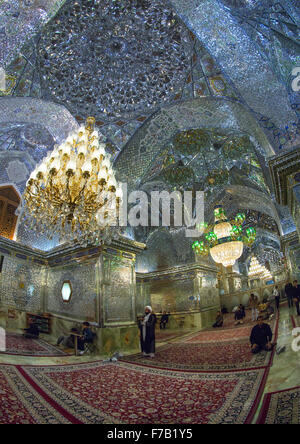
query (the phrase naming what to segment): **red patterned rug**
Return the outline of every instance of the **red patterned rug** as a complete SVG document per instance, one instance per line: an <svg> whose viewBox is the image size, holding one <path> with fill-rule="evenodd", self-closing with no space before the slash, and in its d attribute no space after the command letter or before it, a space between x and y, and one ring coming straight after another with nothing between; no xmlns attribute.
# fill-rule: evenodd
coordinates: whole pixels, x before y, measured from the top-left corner
<svg viewBox="0 0 300 444"><path fill-rule="evenodd" d="M224 329L206 330L198 333L192 336L186 337L188 338L183 339L183 342L190 343L212 343L226 341L238 341L242 339L249 338L251 332L252 326L244 326L238 328Z"/></svg>
<svg viewBox="0 0 300 444"><path fill-rule="evenodd" d="M248 339L250 338L251 331L255 324L256 323L248 322L241 326L236 326L221 328L204 330L199 332L195 334L190 335L185 338L183 338L183 342L192 343L211 343L227 341L233 342ZM273 331L276 325L276 320L271 320L273 321L268 322L271 327Z"/></svg>
<svg viewBox="0 0 300 444"><path fill-rule="evenodd" d="M47 357L64 356L68 355L65 352L41 339L36 340L30 339L25 339L22 335L18 334L6 333L6 351L1 353L13 355L32 356Z"/></svg>
<svg viewBox="0 0 300 444"><path fill-rule="evenodd" d="M203 344L177 343L169 344L158 349L153 359L145 357L140 354L129 356L122 359L122 361L135 363L140 365L165 369L171 369L193 371L224 371L242 369L249 369L269 366L273 357L273 353L264 352L254 355L251 353L249 341L240 341L242 342L230 343L225 342L217 343Z"/></svg>
<svg viewBox="0 0 300 444"><path fill-rule="evenodd" d="M234 318L234 313L229 313L224 315L223 320L224 318L223 326L220 330L232 329L233 328L237 329L241 328L246 325L250 326L253 325L251 316L251 312L250 310L246 310L245 315L246 313L246 316L243 321L243 324L241 325L235 326L236 321ZM216 329L212 328L210 330L214 331Z"/></svg>
<svg viewBox="0 0 300 444"><path fill-rule="evenodd" d="M85 424L113 423L120 424L205 424L228 423L233 424L250 423L260 400L265 382L267 371L263 369L225 373L189 373L146 368L126 363L110 364L93 363L67 366L43 367L21 367L20 371L30 384L38 388L40 395L48 400L54 406L58 405L72 417Z"/></svg>
<svg viewBox="0 0 300 444"><path fill-rule="evenodd" d="M265 395L259 418L256 424L300 424L300 387L290 389L271 393Z"/></svg>
<svg viewBox="0 0 300 444"><path fill-rule="evenodd" d="M247 332L247 336L244 329L239 329L238 331L243 331L241 338L237 338L237 332L236 330L210 331L204 331L177 342L178 341L157 348L155 358L148 358L138 354L124 357L122 361L155 368L175 370L196 371L226 371L267 367L272 364L275 351L269 352L264 352L254 355L251 352L249 339L252 326ZM272 322L271 326L274 333L274 340L277 340L278 330L278 318L276 322ZM235 341L231 340L234 333L236 337ZM227 339L224 340L224 334L228 334ZM211 339L213 334L214 340Z"/></svg>
<svg viewBox="0 0 300 444"><path fill-rule="evenodd" d="M159 342L163 342L175 339L178 339L191 333L191 331L182 331L180 332L176 331L160 330L156 330L155 337L156 335L156 341Z"/></svg>
<svg viewBox="0 0 300 444"><path fill-rule="evenodd" d="M54 408L42 397L33 389L32 385L27 382L16 368L11 366L0 365L0 395L1 400L0 409L0 424L58 424L71 423L65 416L61 415L58 410Z"/></svg>

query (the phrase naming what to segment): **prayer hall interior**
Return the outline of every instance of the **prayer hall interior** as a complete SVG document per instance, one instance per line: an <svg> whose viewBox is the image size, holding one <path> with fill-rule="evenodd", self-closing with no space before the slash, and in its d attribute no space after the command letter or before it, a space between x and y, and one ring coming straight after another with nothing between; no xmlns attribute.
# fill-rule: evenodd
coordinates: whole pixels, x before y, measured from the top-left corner
<svg viewBox="0 0 300 444"><path fill-rule="evenodd" d="M299 424L300 420L300 317L300 9L298 0L3 0L0 4L0 424L194 425L199 424Z"/></svg>

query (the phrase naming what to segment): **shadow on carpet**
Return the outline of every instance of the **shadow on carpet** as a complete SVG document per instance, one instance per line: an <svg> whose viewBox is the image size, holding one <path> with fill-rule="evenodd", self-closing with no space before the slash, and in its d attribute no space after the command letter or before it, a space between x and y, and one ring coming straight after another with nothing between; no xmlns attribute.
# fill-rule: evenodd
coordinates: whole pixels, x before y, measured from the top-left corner
<svg viewBox="0 0 300 444"><path fill-rule="evenodd" d="M67 353L41 339L25 339L21 334L6 333L6 348L5 352L0 352L0 354L18 355L22 356L43 357L51 357L68 356Z"/></svg>

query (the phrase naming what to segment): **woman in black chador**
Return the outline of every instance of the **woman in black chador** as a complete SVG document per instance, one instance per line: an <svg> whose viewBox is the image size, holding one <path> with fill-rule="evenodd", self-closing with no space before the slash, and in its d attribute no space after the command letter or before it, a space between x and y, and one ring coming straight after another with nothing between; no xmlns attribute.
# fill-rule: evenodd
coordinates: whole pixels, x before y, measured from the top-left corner
<svg viewBox="0 0 300 444"><path fill-rule="evenodd" d="M142 354L147 357L154 358L155 350L155 332L156 316L152 313L152 309L149 305L145 309L145 314L144 318L140 321L139 326L140 330L141 348Z"/></svg>

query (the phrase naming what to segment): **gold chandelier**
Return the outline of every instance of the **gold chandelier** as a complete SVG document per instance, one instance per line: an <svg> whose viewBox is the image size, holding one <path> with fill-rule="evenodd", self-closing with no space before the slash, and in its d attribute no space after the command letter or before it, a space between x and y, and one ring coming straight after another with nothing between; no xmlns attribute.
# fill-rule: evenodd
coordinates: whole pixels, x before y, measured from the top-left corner
<svg viewBox="0 0 300 444"><path fill-rule="evenodd" d="M215 262L221 264L226 267L233 266L237 260L242 256L244 244L251 246L255 240L256 236L256 230L251 227L247 228L244 233L243 225L246 218L243 213L238 213L233 221L229 222L227 218L224 210L220 204L214 209L215 223L213 226L205 226L204 234L205 240L197 241L193 243L193 248L198 255L206 255L210 252L212 257Z"/></svg>
<svg viewBox="0 0 300 444"><path fill-rule="evenodd" d="M118 185L110 161L110 155L105 152L105 144L99 142L99 134L95 127L95 119L91 117L86 120L86 126L80 127L78 131L71 134L64 143L55 147L52 153L47 156L31 175L26 185L25 198L27 209L27 217L30 223L30 228L46 234L51 239L58 234L60 241L76 241L84 245L97 244L111 236L117 224L117 216L122 196L122 190Z"/></svg>
<svg viewBox="0 0 300 444"><path fill-rule="evenodd" d="M251 278L270 279L272 279L272 276L269 270L264 266L259 263L258 259L255 256L251 258L250 266L249 270L248 275Z"/></svg>

